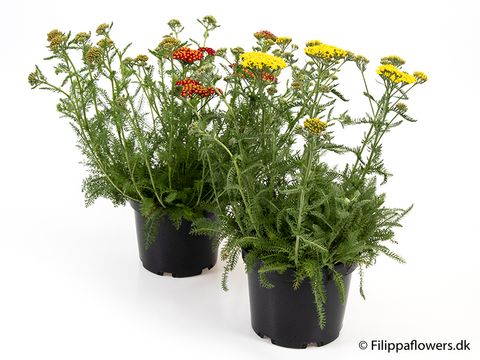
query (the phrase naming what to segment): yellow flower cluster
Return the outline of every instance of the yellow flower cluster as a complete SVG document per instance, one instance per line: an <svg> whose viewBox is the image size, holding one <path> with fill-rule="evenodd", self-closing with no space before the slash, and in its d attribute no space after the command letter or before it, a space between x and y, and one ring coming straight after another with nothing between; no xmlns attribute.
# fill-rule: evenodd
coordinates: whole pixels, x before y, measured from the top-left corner
<svg viewBox="0 0 480 360"><path fill-rule="evenodd" d="M175 38L171 36L167 36L163 38L163 39L159 44L157 47L157 50L167 49L170 50L174 48L181 43L180 42L180 41Z"/></svg>
<svg viewBox="0 0 480 360"><path fill-rule="evenodd" d="M422 83L426 82L428 80L428 76L424 73L419 71L415 71L414 73L413 71L413 76L416 78L417 82Z"/></svg>
<svg viewBox="0 0 480 360"><path fill-rule="evenodd" d="M103 38L97 42L97 45L103 48L109 47L113 47L114 46L114 42L111 39L107 38Z"/></svg>
<svg viewBox="0 0 480 360"><path fill-rule="evenodd" d="M380 62L382 63L380 64L386 65L390 64L398 67L404 64L405 64L405 60L402 58L396 55L389 55L391 56L382 57Z"/></svg>
<svg viewBox="0 0 480 360"><path fill-rule="evenodd" d="M327 128L327 123L323 121L318 118L309 118L304 121L304 126L311 134L318 135Z"/></svg>
<svg viewBox="0 0 480 360"><path fill-rule="evenodd" d="M308 47L309 47L322 44L321 41L317 40L311 40L307 42L306 45Z"/></svg>
<svg viewBox="0 0 480 360"><path fill-rule="evenodd" d="M252 69L262 69L266 67L273 70L282 69L286 67L286 62L279 57L269 54L262 52L247 52L240 55L241 61L241 66Z"/></svg>
<svg viewBox="0 0 480 360"><path fill-rule="evenodd" d="M412 75L402 71L395 66L390 64L385 64L387 65L382 65L377 68L377 73L383 78L391 81L395 83L400 83L411 84L416 82L416 78Z"/></svg>
<svg viewBox="0 0 480 360"><path fill-rule="evenodd" d="M295 89L300 89L302 86L302 82L296 80L291 83L291 87Z"/></svg>
<svg viewBox="0 0 480 360"><path fill-rule="evenodd" d="M109 28L109 25L105 23L100 24L98 27L97 26L96 32L98 35L102 35L106 33Z"/></svg>
<svg viewBox="0 0 480 360"><path fill-rule="evenodd" d="M63 33L57 29L55 29L51 31L47 34L47 41L51 42L54 38L63 36Z"/></svg>
<svg viewBox="0 0 480 360"><path fill-rule="evenodd" d="M282 45L289 44L292 40L292 38L291 37L281 36L282 37L277 37L276 39L276 43L280 45Z"/></svg>
<svg viewBox="0 0 480 360"><path fill-rule="evenodd" d="M399 113L406 113L408 110L408 106L404 103L400 102L395 105L394 110L398 112Z"/></svg>
<svg viewBox="0 0 480 360"><path fill-rule="evenodd" d="M52 51L56 51L58 50L60 45L66 40L66 36L60 31L58 29L54 29L47 34L47 40L50 42L49 47Z"/></svg>
<svg viewBox="0 0 480 360"><path fill-rule="evenodd" d="M77 34L76 33L74 40L74 42L79 43L83 43L87 41L90 37L90 34L85 32L81 32Z"/></svg>
<svg viewBox="0 0 480 360"><path fill-rule="evenodd" d="M146 65L148 60L148 56L143 54L138 54L134 60L136 64L140 66L144 66Z"/></svg>
<svg viewBox="0 0 480 360"><path fill-rule="evenodd" d="M306 54L313 57L317 57L321 58L325 60L334 60L338 59L345 58L349 55L349 52L345 50L331 45L323 44L319 44L317 45L307 46L304 50Z"/></svg>
<svg viewBox="0 0 480 360"><path fill-rule="evenodd" d="M56 37L55 37L50 41L49 48L54 51L58 49L61 44L63 43L64 39L64 37L62 36L58 36Z"/></svg>
<svg viewBox="0 0 480 360"><path fill-rule="evenodd" d="M102 51L99 47L93 46L87 52L85 56L85 59L87 63L92 64L96 63L100 61L102 57Z"/></svg>

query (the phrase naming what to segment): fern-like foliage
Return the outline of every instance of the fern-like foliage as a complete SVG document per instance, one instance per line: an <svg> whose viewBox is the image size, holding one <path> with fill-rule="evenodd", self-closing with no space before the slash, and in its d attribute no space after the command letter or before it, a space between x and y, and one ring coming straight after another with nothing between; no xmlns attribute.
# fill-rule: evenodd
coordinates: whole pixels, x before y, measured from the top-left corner
<svg viewBox="0 0 480 360"><path fill-rule="evenodd" d="M374 264L378 254L384 254L400 262L402 258L387 247L394 241L394 228L401 226L401 221L410 209L398 209L386 207L385 196L379 189L379 181L386 182L391 174L386 169L382 155L382 136L398 124L399 114L395 104L397 95L408 92L404 85L384 79L385 92L377 99L366 90L365 94L372 111L361 117L352 117L346 112L335 115L334 111L337 100L347 101L338 88L337 74L346 62L356 61L362 77L366 68L365 59L349 57L340 59L315 57L301 68L294 64L298 61L282 46L272 54L282 57L290 67L293 87L288 87L281 93L271 90L273 85L265 80L264 69L248 68L253 75L249 77L242 76L242 64L238 56L234 61L228 83L231 89L222 99L229 105L223 117L210 124L199 124L198 135L204 140L203 155L211 169L212 183L220 215L217 224L204 224L198 231L219 234L223 239L221 256L226 262L222 284L226 290L226 277L238 261L239 255L243 250L247 272L252 270L256 261L260 259L259 280L264 287L273 287L265 274L293 269L295 274L292 286L297 289L306 279L310 282L316 305L320 327L324 327L327 320L324 309L326 299L325 286L326 276L335 282L342 302L346 299L344 280L338 265L359 266L361 276L361 293L363 297L363 269ZM366 127L365 135L357 146L348 146L334 142L335 124ZM353 162L348 159L343 169L326 160L325 154L341 156L353 154ZM259 36L254 51L268 51L272 45ZM325 128L321 130L298 124L305 117ZM319 118L325 121L323 126Z"/></svg>
<svg viewBox="0 0 480 360"><path fill-rule="evenodd" d="M194 222L203 220L206 213L214 211L214 195L206 161L202 157L202 141L190 131L199 118L206 124L212 123L219 115L218 102L214 93L207 96L184 93L177 82L184 79L201 82L205 89L214 89L214 83L219 79L214 65L215 57L207 56L195 63L171 59L175 50L187 44L178 39L182 26L176 21L168 24L177 37L167 36L156 49L151 51L158 66L149 65L147 56L139 55L134 58L127 56L129 45L123 48L118 46L111 36L112 25L101 24L97 30L98 39L93 41L91 33L80 33L74 36L70 33L53 30L48 35L50 55L46 60L53 63L56 79L50 82L38 66L28 78L33 88L43 89L56 93L59 97L57 109L70 123L78 139L78 147L84 156L84 162L89 174L84 180L82 189L85 194L85 204L89 206L100 197L110 199L115 206L124 204L128 201L138 203L138 207L146 219L146 248L154 241L156 224L161 217L168 216L178 227L183 219ZM218 25L213 17L209 17L199 20L205 31L205 40Z"/></svg>

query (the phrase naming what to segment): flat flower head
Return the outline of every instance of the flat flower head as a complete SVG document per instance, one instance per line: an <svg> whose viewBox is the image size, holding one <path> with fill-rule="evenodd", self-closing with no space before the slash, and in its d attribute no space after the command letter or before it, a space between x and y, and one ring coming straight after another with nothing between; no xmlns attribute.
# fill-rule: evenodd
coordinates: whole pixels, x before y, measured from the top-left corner
<svg viewBox="0 0 480 360"><path fill-rule="evenodd" d="M218 48L216 51L216 56L223 57L226 55L227 49L225 48Z"/></svg>
<svg viewBox="0 0 480 360"><path fill-rule="evenodd" d="M380 65L377 69L377 73L384 79L391 82L399 84L400 83L407 84L411 84L416 82L416 78L412 75L402 71L395 66L391 64L384 65Z"/></svg>
<svg viewBox="0 0 480 360"><path fill-rule="evenodd" d="M231 64L230 66L234 71L234 76L238 76L245 79L250 80L255 78L255 73L251 70L247 68L243 67L240 67L235 64ZM268 71L263 70L259 72L259 76L262 80L266 82L275 83L277 82L277 78L273 74Z"/></svg>
<svg viewBox="0 0 480 360"><path fill-rule="evenodd" d="M54 37L50 40L49 48L53 51L56 51L65 40L65 36L62 34L63 35L58 35Z"/></svg>
<svg viewBox="0 0 480 360"><path fill-rule="evenodd" d="M157 47L157 50L163 50L161 49L171 50L181 43L180 42L180 41L175 38L171 36L167 36L163 38L163 39L159 44Z"/></svg>
<svg viewBox="0 0 480 360"><path fill-rule="evenodd" d="M106 34L110 26L104 22L97 27L96 32L98 35L102 35Z"/></svg>
<svg viewBox="0 0 480 360"><path fill-rule="evenodd" d="M396 55L389 55L391 56L382 57L380 62L381 62L382 65L387 65L389 64L398 67L403 66L401 65L405 64L405 60L402 58Z"/></svg>
<svg viewBox="0 0 480 360"><path fill-rule="evenodd" d="M217 27L217 21L215 17L211 15L206 15L208 16L204 16L202 20L203 20L204 23L213 27Z"/></svg>
<svg viewBox="0 0 480 360"><path fill-rule="evenodd" d="M275 83L277 80L275 76L274 75L267 72L263 72L262 75L262 80L266 81L267 82Z"/></svg>
<svg viewBox="0 0 480 360"><path fill-rule="evenodd" d="M274 34L267 30L263 30L254 33L255 38L259 39L260 40L272 40L274 41L278 38Z"/></svg>
<svg viewBox="0 0 480 360"><path fill-rule="evenodd" d="M173 32L174 32L176 37L178 37L178 34L182 32L184 28L183 27L180 21L176 19L170 19L167 24Z"/></svg>
<svg viewBox="0 0 480 360"><path fill-rule="evenodd" d="M214 56L216 53L217 52L213 49L209 47L201 47L197 50L199 51L208 53L207 54L207 55Z"/></svg>
<svg viewBox="0 0 480 360"><path fill-rule="evenodd" d="M323 44L314 45L308 46L304 49L305 54L309 56L318 58L329 61L341 59L345 59L352 54L348 51L331 45Z"/></svg>
<svg viewBox="0 0 480 360"><path fill-rule="evenodd" d="M283 36L281 37L277 37L276 39L276 43L280 45L288 45L292 40L292 38L290 37Z"/></svg>
<svg viewBox="0 0 480 360"><path fill-rule="evenodd" d="M414 74L413 75L416 79L418 83L423 83L427 81L428 80L428 76L424 73L420 71L416 71L412 73Z"/></svg>
<svg viewBox="0 0 480 360"><path fill-rule="evenodd" d="M300 89L302 86L302 82L301 82L297 80L296 80L291 83L291 87L294 89Z"/></svg>
<svg viewBox="0 0 480 360"><path fill-rule="evenodd" d="M404 114L405 113L408 111L408 106L404 103L400 102L396 104L394 110L398 113Z"/></svg>
<svg viewBox="0 0 480 360"><path fill-rule="evenodd" d="M97 42L97 45L103 48L107 48L115 46L114 45L114 41L109 38L103 38Z"/></svg>
<svg viewBox="0 0 480 360"><path fill-rule="evenodd" d="M308 42L307 40L306 47L317 46L315 45L320 45L322 44L320 40L309 40Z"/></svg>
<svg viewBox="0 0 480 360"><path fill-rule="evenodd" d="M90 34L85 32L81 32L77 34L76 34L74 38L74 42L79 44L84 43L89 40L90 36Z"/></svg>
<svg viewBox="0 0 480 360"><path fill-rule="evenodd" d="M182 27L182 26L181 22L177 19L172 19L168 21L168 25L173 31L177 31L178 32Z"/></svg>
<svg viewBox="0 0 480 360"><path fill-rule="evenodd" d="M210 97L216 95L220 90L215 88L211 86L210 87L206 87L196 80L187 78L182 80L177 81L175 85L177 86L181 86L182 88L181 92L181 96L189 98L195 96L195 95L204 98Z"/></svg>
<svg viewBox="0 0 480 360"><path fill-rule="evenodd" d="M52 40L58 36L63 36L63 33L57 29L52 29L47 35L47 41L51 42Z"/></svg>
<svg viewBox="0 0 480 360"><path fill-rule="evenodd" d="M245 52L245 50L241 47L234 47L236 48L231 48L230 50L232 54L236 57L237 57Z"/></svg>
<svg viewBox="0 0 480 360"><path fill-rule="evenodd" d="M366 70L366 66L369 62L369 60L365 57L362 55L355 55L353 58L357 66L361 71L365 71Z"/></svg>
<svg viewBox="0 0 480 360"><path fill-rule="evenodd" d="M286 62L281 58L267 53L261 52L247 52L240 55L241 65L246 68L252 69L262 69L267 68L273 70L282 69L286 67Z"/></svg>
<svg viewBox="0 0 480 360"><path fill-rule="evenodd" d="M173 52L173 59L174 59L188 63L192 63L196 61L202 60L204 56L203 51L191 49L187 47L182 47Z"/></svg>
<svg viewBox="0 0 480 360"><path fill-rule="evenodd" d="M87 51L87 52L85 56L85 59L87 63L92 65L93 64L100 62L100 61L102 57L102 52L101 48L94 46Z"/></svg>
<svg viewBox="0 0 480 360"><path fill-rule="evenodd" d="M322 133L327 127L327 123L323 121L318 118L309 118L304 121L304 128L308 130L308 132L314 135L318 135Z"/></svg>
<svg viewBox="0 0 480 360"><path fill-rule="evenodd" d="M144 66L146 65L148 60L148 56L143 54L138 54L134 60L135 63L140 66Z"/></svg>
<svg viewBox="0 0 480 360"><path fill-rule="evenodd" d="M404 71L403 78L403 83L408 84L412 84L416 82L417 80L414 76L405 72Z"/></svg>

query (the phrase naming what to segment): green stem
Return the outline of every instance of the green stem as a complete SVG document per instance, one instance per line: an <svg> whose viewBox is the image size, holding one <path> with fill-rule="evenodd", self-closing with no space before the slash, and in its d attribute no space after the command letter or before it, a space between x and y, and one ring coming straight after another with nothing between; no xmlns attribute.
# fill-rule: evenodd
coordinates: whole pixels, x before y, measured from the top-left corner
<svg viewBox="0 0 480 360"><path fill-rule="evenodd" d="M364 170L360 179L363 180L368 172L370 165L376 150L379 145L381 140L386 132L390 129L390 126L394 121L398 115L397 113L388 123L386 123L382 130L376 133L371 149L370 155L366 164L363 170ZM388 108L384 111L384 115L381 123L385 123L386 118L390 109L394 108L396 104L401 100L397 99L390 107L389 104L390 100L399 90L397 89L394 93L391 88L388 97L387 95L387 100L386 105ZM405 91L406 95L415 85L415 84Z"/></svg>
<svg viewBox="0 0 480 360"><path fill-rule="evenodd" d="M361 147L359 152L356 155L356 160L353 166L351 171L351 175L355 174L357 167L362 159L363 153L366 147L370 142L372 133L376 127L376 119L383 102L380 102L377 106L377 110L374 112L373 105L370 98L369 100L372 111L372 118L373 120L367 133ZM369 94L367 83L364 76L364 74L362 71L362 76L364 80L364 83L366 91ZM387 90L384 95L386 97ZM384 83L386 87L386 83L384 82Z"/></svg>
<svg viewBox="0 0 480 360"><path fill-rule="evenodd" d="M126 162L127 167L132 184L140 198L143 202L144 197L139 189L135 180L134 168L131 165L130 158L127 151L126 144L126 137L122 126L114 119L115 126L120 145L121 145ZM115 86L118 86L117 79L116 81L115 75L111 67L111 59L107 54L107 62L103 64L108 68L109 74L108 78L111 84L112 102L116 102L116 95ZM116 50L118 54L118 49L116 49ZM91 77L91 73L89 69L90 75ZM121 57L120 59L121 63Z"/></svg>
<svg viewBox="0 0 480 360"><path fill-rule="evenodd" d="M306 153L307 159L307 164L305 172L303 175L302 180L299 200L297 222L297 233L295 242L294 257L295 265L298 266L299 247L300 241L300 235L299 235L303 221L303 215L305 203L305 189L308 185L311 171L313 156L313 151L317 141L317 139L313 138L311 143L307 138L307 149Z"/></svg>
<svg viewBox="0 0 480 360"><path fill-rule="evenodd" d="M129 117L131 121L133 131L134 131L138 139L141 149L142 156L147 170L154 194L160 205L164 208L166 207L163 202L157 191L155 182L153 176L149 161L148 154L144 140L144 138L139 125L136 119L137 115L136 114L135 107L133 103L132 99L127 89L125 89L128 101L132 112L134 115L133 117L129 112Z"/></svg>
<svg viewBox="0 0 480 360"><path fill-rule="evenodd" d="M388 124L385 123L385 121L390 109L389 105L393 88L391 86L387 86L383 102L380 103L379 109L383 108L382 115L380 121L375 118L372 126L375 130L373 142L370 148L370 152L364 167L362 169L360 179L361 183L363 181L367 173L369 172L371 163L375 155L379 142L388 128ZM383 131L381 124L385 124ZM377 109L377 117L379 111ZM367 142L365 140L364 146Z"/></svg>
<svg viewBox="0 0 480 360"><path fill-rule="evenodd" d="M72 67L74 77L75 76L79 88L82 106L82 115L81 115L77 97L76 95L75 86L72 79L70 78L71 89L75 102L74 101L77 114L77 118L81 121L78 122L81 136L85 145L90 152L94 161L107 179L114 188L127 199L135 201L138 200L128 195L118 187L110 176L105 166L97 155L92 147L89 139L86 134L84 127L81 120L87 125L87 117L85 107L85 101L83 96L83 92L80 86L80 80L74 64L68 55L68 54L65 50L63 53L66 64L68 69L70 70L69 63ZM72 74L72 70L68 73ZM66 96L70 99L69 95Z"/></svg>
<svg viewBox="0 0 480 360"><path fill-rule="evenodd" d="M204 132L203 134L204 136L208 136L212 139L224 149L232 160L237 176L237 182L239 187L239 191L247 213L249 217L251 223L255 230L258 235L260 235L256 225L256 222L251 211L249 202L247 200L243 190L243 184L239 167L235 157L229 149L218 139L214 136L210 136Z"/></svg>
<svg viewBox="0 0 480 360"><path fill-rule="evenodd" d="M170 94L170 112L169 110L170 117L169 121L170 127L169 125L168 140L168 151L167 149L168 154L172 155L173 151L172 152L173 139L174 135L173 134L174 128L173 123L174 119L175 99L174 91L176 80L173 75L170 80L172 80ZM172 188L172 169L171 162L167 161L168 170L168 174L169 188ZM171 70L173 74L174 65L173 57L170 60Z"/></svg>

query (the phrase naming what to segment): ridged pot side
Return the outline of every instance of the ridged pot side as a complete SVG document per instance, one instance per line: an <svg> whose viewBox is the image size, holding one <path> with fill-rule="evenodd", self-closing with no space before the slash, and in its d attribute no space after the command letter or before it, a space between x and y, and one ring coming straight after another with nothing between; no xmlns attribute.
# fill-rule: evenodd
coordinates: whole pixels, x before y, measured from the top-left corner
<svg viewBox="0 0 480 360"><path fill-rule="evenodd" d="M292 285L294 277L294 270L287 270L283 273L272 272L267 274L267 278L275 286L270 289L262 287L259 281L258 269L261 261L257 261L253 269L248 276L252 329L261 337L268 337L274 345L292 348L305 348L309 345L323 346L333 341L339 336L343 323L351 276L356 266L336 265L335 270L342 274L345 285L345 303L341 303L337 287L331 275L324 269L324 283L327 300L324 306L326 315L326 324L323 330L320 326L310 283L307 278L298 289L294 290Z"/></svg>
<svg viewBox="0 0 480 360"><path fill-rule="evenodd" d="M186 277L198 275L206 268L210 269L216 264L217 258L217 251L214 247L214 241L211 237L203 235L194 235L190 234L192 223L184 220L178 230L166 215L162 217L155 226L157 226L155 240L146 250L145 245L145 226L146 220L139 210L139 204L131 201L131 205L135 211L135 217L137 237L140 258L145 269L155 274L162 275L168 273L175 277ZM208 214L208 218L213 218L214 214Z"/></svg>

